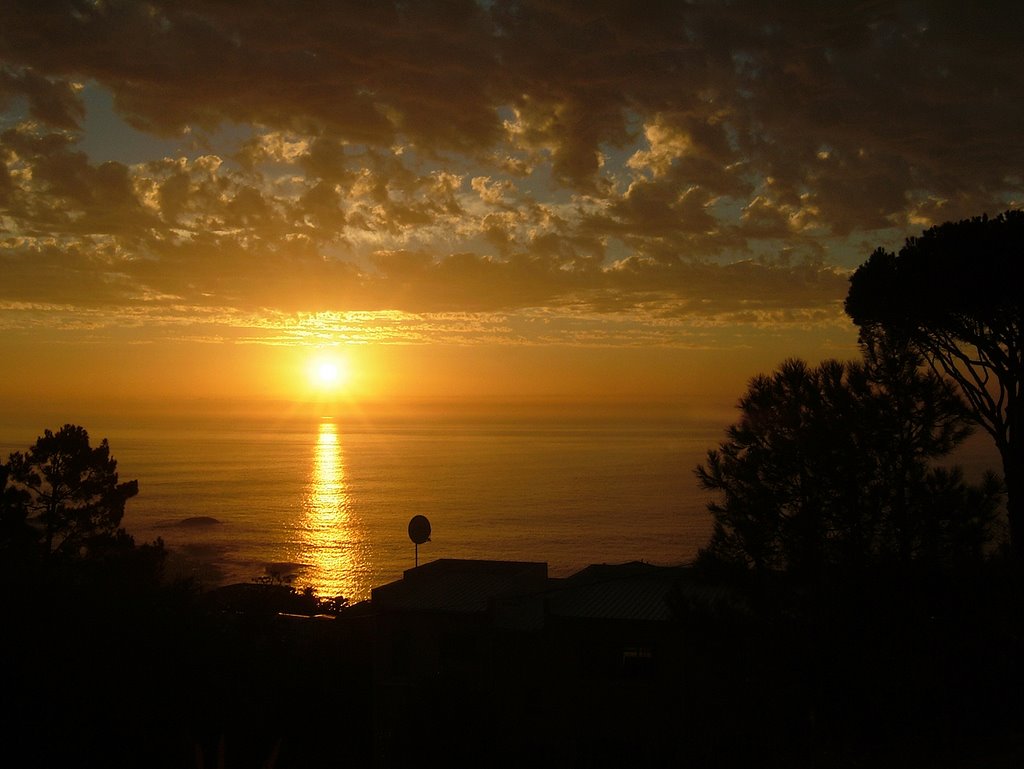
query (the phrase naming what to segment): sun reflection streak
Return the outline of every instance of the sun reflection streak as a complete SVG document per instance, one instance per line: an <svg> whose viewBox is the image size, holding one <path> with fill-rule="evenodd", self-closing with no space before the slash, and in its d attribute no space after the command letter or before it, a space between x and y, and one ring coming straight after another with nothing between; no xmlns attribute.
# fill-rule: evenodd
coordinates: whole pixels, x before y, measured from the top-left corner
<svg viewBox="0 0 1024 769"><path fill-rule="evenodd" d="M320 424L309 483L305 495L301 561L309 566L301 581L309 585L322 597L344 596L355 601L367 590L362 536L351 503L351 498L346 480L341 437L334 422L326 420Z"/></svg>

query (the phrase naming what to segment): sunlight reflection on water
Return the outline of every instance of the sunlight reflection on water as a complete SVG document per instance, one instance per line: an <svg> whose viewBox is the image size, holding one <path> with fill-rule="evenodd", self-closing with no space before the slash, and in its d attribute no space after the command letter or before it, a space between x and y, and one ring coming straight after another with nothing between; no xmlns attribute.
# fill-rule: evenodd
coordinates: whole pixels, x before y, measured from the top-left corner
<svg viewBox="0 0 1024 769"><path fill-rule="evenodd" d="M321 422L315 447L310 478L303 504L304 513L302 550L299 559L310 566L303 576L303 583L311 585L319 596L329 597L342 595L348 597L360 595L367 590L364 546L362 533L352 506L346 478L342 441L335 422L325 420Z"/></svg>

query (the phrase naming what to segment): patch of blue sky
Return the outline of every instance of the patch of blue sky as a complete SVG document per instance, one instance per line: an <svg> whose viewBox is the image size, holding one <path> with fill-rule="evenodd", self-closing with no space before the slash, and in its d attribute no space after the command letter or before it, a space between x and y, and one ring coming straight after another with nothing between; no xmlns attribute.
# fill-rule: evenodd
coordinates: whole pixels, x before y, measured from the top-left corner
<svg viewBox="0 0 1024 769"><path fill-rule="evenodd" d="M0 129L7 129L24 122L29 119L28 101L24 96L18 95L10 98L4 105L4 109L0 114Z"/></svg>
<svg viewBox="0 0 1024 769"><path fill-rule="evenodd" d="M212 135L191 132L177 137L163 137L140 131L129 124L116 110L112 94L104 88L94 83L88 83L83 90L82 97L86 107L86 114L78 146L96 165L110 160L130 165L151 161L156 157L186 157L192 159L202 155L215 154L228 162L240 143L252 135L251 127L231 124L222 126Z"/></svg>

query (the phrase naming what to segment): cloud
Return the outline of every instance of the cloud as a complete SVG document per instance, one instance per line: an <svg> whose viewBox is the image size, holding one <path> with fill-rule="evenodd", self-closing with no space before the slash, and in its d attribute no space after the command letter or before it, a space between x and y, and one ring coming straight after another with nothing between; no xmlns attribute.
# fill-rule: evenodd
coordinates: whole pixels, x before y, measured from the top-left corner
<svg viewBox="0 0 1024 769"><path fill-rule="evenodd" d="M166 320L166 307L229 308L240 315L309 312L497 313L636 323L834 324L848 271L878 245L892 246L933 222L1005 209L1024 196L1024 51L1016 39L1017 6L981 9L913 3L767 5L759 2L664 4L512 2L325 3L315 9L257 0L241 9L230 4L158 1L12 3L0 42L0 236L4 269L0 297L7 302L109 308ZM82 83L110 93L121 118L142 131L181 138L183 152L141 162L96 162L79 146L89 105Z"/></svg>
<svg viewBox="0 0 1024 769"><path fill-rule="evenodd" d="M13 69L0 66L0 109L9 107L11 102L20 97L26 99L28 116L54 128L74 130L80 127L85 115L85 107L79 96L80 87L75 83L64 80L44 77L32 70L23 68Z"/></svg>

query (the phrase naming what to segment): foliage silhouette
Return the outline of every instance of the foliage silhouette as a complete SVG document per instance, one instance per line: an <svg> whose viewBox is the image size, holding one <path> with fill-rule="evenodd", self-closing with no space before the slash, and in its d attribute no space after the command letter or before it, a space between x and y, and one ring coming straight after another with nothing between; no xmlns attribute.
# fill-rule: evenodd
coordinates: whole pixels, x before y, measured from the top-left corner
<svg viewBox="0 0 1024 769"><path fill-rule="evenodd" d="M700 558L762 571L784 571L810 581L832 571L858 571L879 564L949 566L980 558L998 502L999 483L990 477L979 487L967 486L958 470L931 469L930 460L946 455L970 432L962 404L952 387L936 375L919 369L920 358L906 348L870 354L863 363L828 361L813 369L801 360L787 360L773 375L755 377L740 402L741 419L727 430L727 439L695 470L701 487L722 495L707 506L714 517L714 534Z"/></svg>
<svg viewBox="0 0 1024 769"><path fill-rule="evenodd" d="M36 539L34 530L27 524L29 493L10 482L12 469L7 463L0 465L0 557L8 564L14 559L22 560L24 556L32 551Z"/></svg>
<svg viewBox="0 0 1024 769"><path fill-rule="evenodd" d="M909 238L897 255L878 248L852 277L844 309L859 328L862 344L869 348L886 339L912 345L933 368L955 381L968 402L974 419L989 433L1001 455L1006 491L1011 543L1018 558L1024 557L1024 451L1021 440L1024 360L1024 211L1010 211L991 219L986 216L943 224L925 231L919 238Z"/></svg>
<svg viewBox="0 0 1024 769"><path fill-rule="evenodd" d="M116 460L111 456L106 438L95 448L90 446L88 433L82 426L66 424L55 433L47 429L27 452L16 452L11 455L4 472L4 518L17 530L18 523L35 528L42 553L69 556L89 554L90 549L130 544L130 539L120 526L127 500L138 493L138 481L119 483ZM26 530L22 527L18 536L25 536Z"/></svg>

